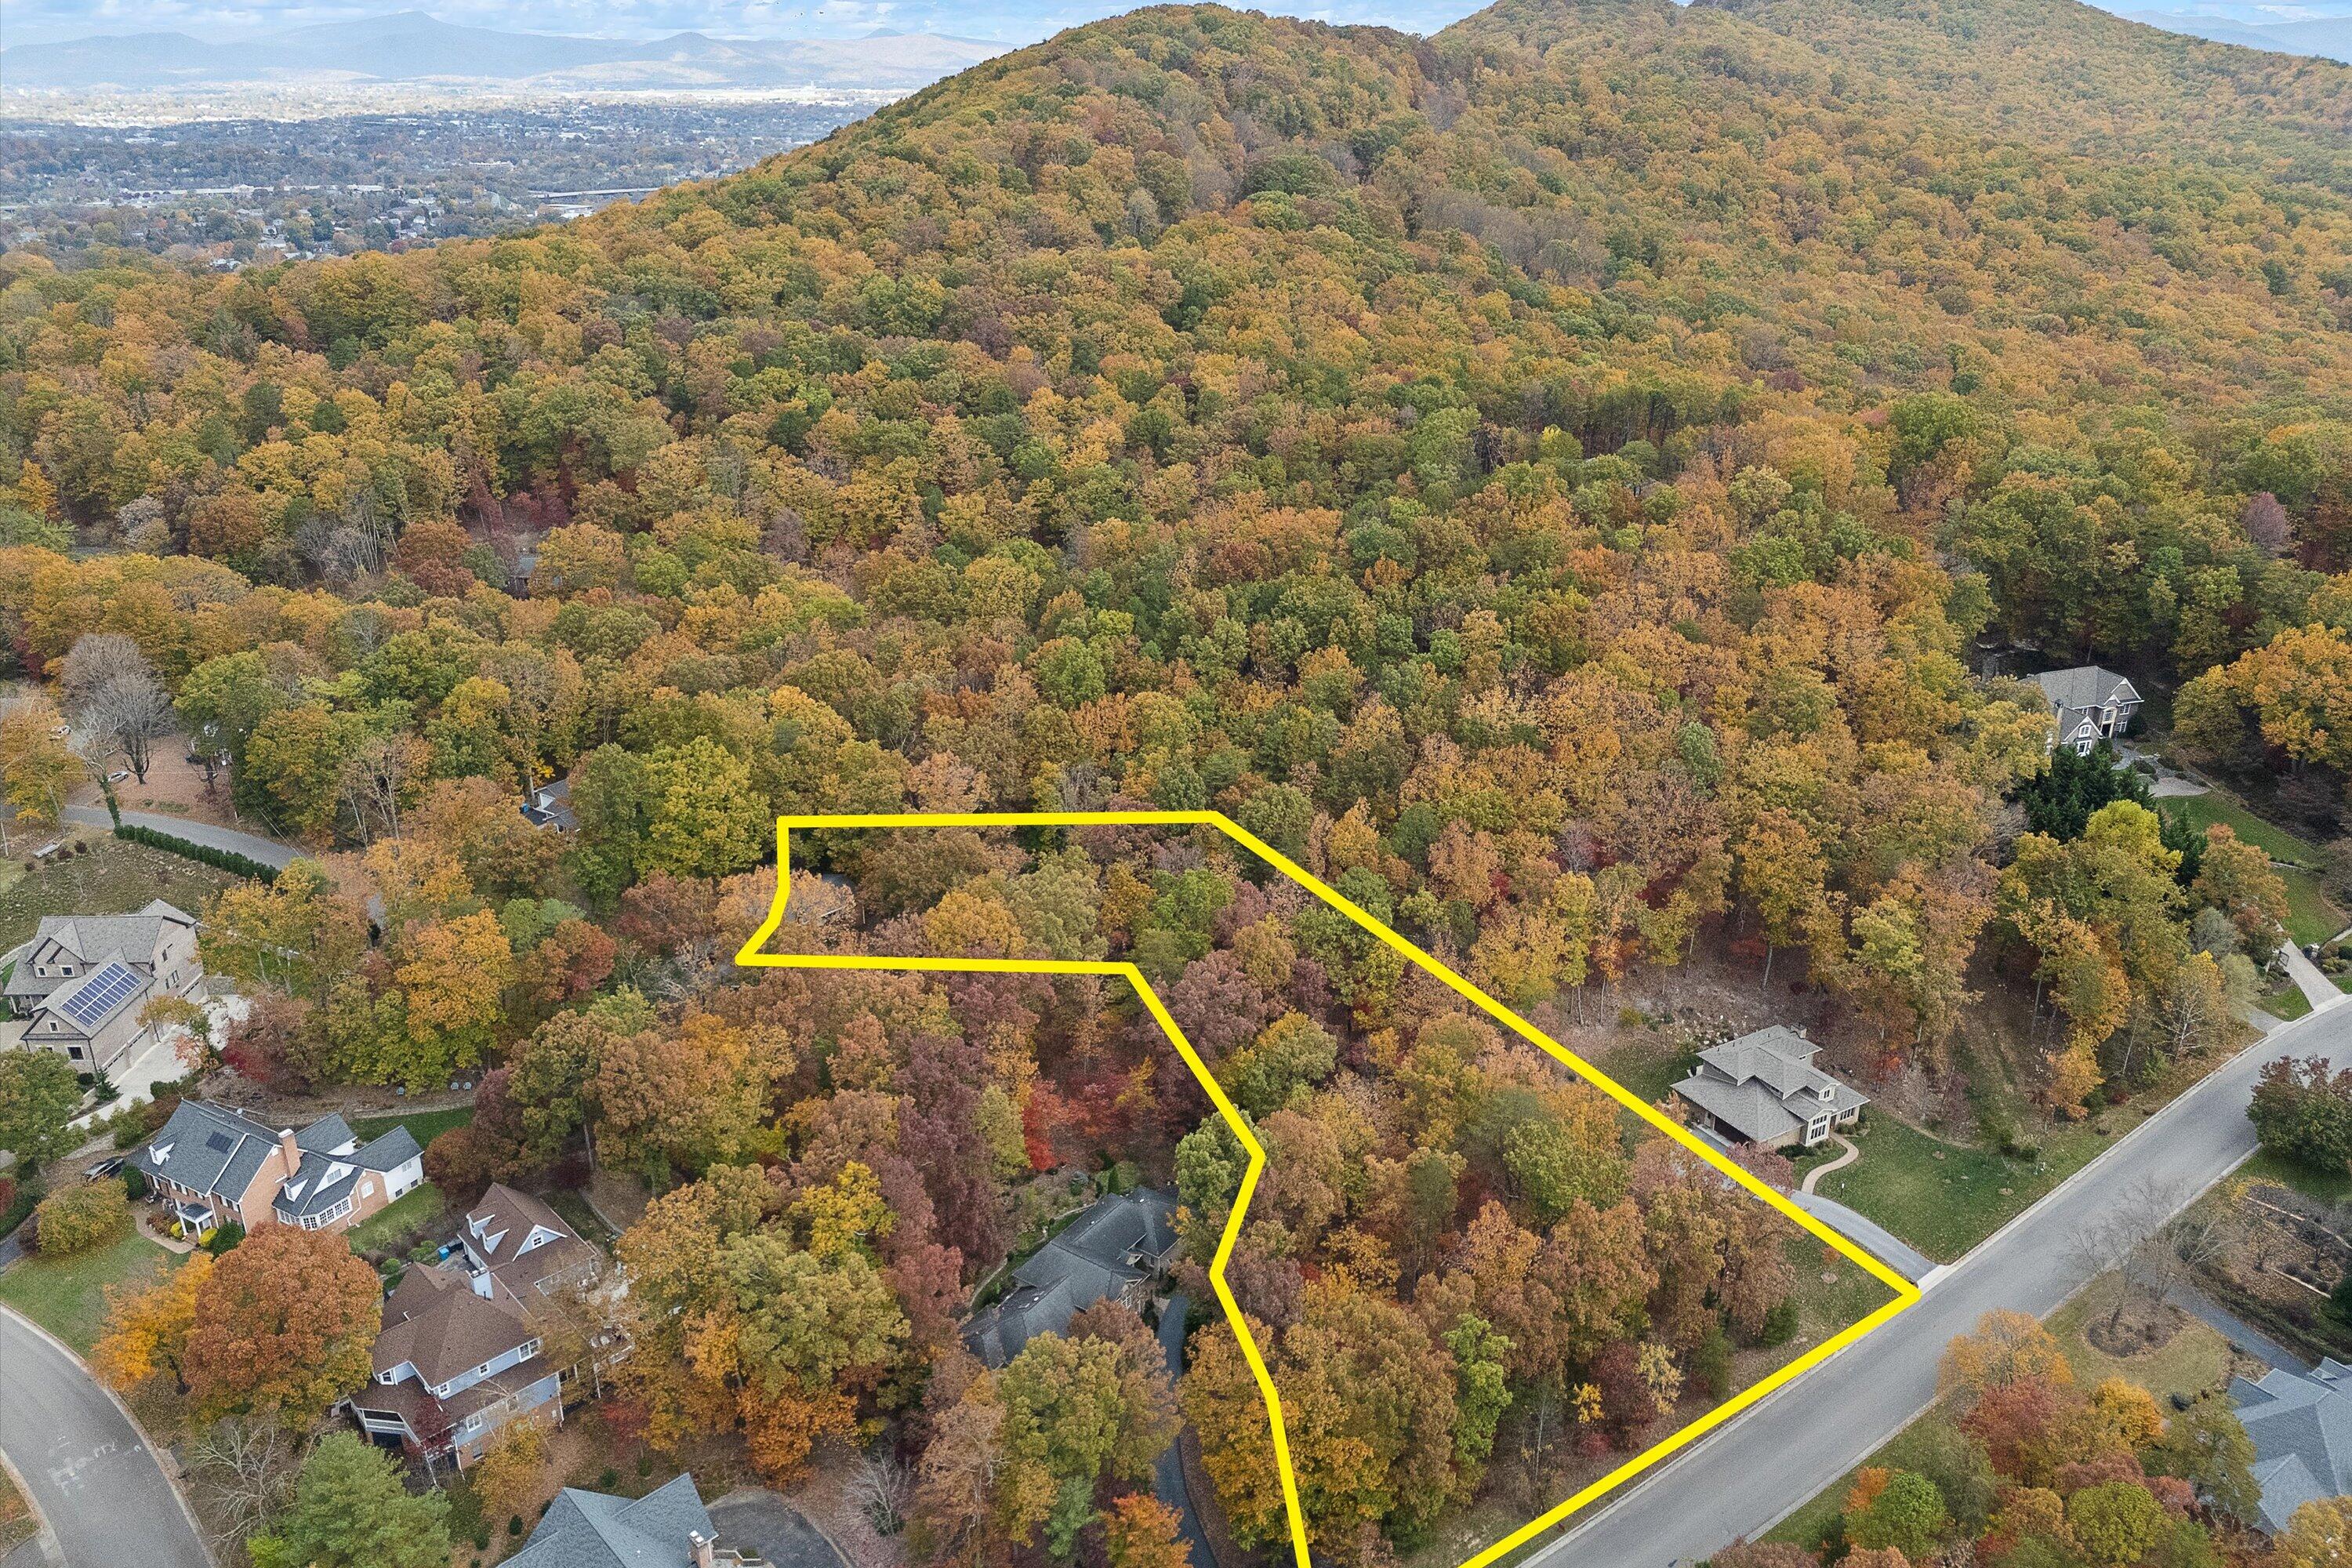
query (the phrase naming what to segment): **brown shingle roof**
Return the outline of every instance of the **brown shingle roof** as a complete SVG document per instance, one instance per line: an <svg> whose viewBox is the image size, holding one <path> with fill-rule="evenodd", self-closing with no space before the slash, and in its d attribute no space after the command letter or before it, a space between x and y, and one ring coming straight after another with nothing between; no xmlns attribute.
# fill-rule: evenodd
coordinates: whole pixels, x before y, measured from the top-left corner
<svg viewBox="0 0 2352 1568"><path fill-rule="evenodd" d="M514 1294L493 1280L491 1297L477 1295L464 1274L430 1265L413 1266L384 1305L383 1326L373 1349L373 1365L379 1375L404 1363L413 1364L426 1385L439 1385L505 1353L535 1337Z"/></svg>

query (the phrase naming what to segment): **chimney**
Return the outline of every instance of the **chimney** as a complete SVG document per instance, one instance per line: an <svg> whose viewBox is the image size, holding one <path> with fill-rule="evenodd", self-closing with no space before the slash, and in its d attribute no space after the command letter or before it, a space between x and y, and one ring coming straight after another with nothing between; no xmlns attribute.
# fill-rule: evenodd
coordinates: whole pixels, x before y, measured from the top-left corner
<svg viewBox="0 0 2352 1568"><path fill-rule="evenodd" d="M689 1542L691 1559L694 1568L715 1568L715 1541L703 1535L698 1531L689 1531Z"/></svg>
<svg viewBox="0 0 2352 1568"><path fill-rule="evenodd" d="M290 1179L299 1165L301 1155L292 1128L280 1129L278 1136L278 1145L286 1179Z"/></svg>

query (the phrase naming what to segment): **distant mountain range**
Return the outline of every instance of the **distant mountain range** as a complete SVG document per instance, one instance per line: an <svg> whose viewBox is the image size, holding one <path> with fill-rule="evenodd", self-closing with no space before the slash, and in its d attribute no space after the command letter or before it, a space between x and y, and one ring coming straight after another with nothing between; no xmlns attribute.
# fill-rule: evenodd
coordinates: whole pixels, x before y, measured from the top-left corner
<svg viewBox="0 0 2352 1568"><path fill-rule="evenodd" d="M278 83L488 82L509 89L558 91L685 91L811 87L912 89L1002 52L996 44L927 34L877 33L856 38L738 39L686 32L654 40L625 40L508 32L447 24L416 11L356 21L313 26L236 43L210 43L176 32L101 37L0 48L0 79L13 89L50 90L209 89Z"/></svg>
<svg viewBox="0 0 2352 1568"><path fill-rule="evenodd" d="M2218 16L2152 12L2124 12L2129 19L2165 29L2224 43L2286 54L2315 56L2352 64L2352 16L2318 17L2283 23L2249 23Z"/></svg>

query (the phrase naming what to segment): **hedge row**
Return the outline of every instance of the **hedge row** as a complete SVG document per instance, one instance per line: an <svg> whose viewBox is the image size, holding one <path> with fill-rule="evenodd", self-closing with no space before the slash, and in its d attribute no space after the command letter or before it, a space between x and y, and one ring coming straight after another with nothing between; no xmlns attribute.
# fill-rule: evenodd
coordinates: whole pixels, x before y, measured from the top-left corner
<svg viewBox="0 0 2352 1568"><path fill-rule="evenodd" d="M248 856L204 845L163 832L133 825L116 826L114 834L119 838L173 853L226 871L268 883L276 880L277 869Z"/></svg>

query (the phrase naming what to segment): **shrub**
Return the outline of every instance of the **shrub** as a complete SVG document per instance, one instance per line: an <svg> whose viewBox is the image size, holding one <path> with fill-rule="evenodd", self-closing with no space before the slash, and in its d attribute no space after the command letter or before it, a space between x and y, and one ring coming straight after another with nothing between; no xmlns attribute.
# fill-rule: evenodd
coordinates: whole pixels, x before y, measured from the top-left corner
<svg viewBox="0 0 2352 1568"><path fill-rule="evenodd" d="M128 1234L132 1224L128 1197L121 1183L80 1183L58 1190L41 1201L35 1214L35 1234L39 1250L50 1256L69 1256L88 1252L114 1243Z"/></svg>
<svg viewBox="0 0 2352 1568"><path fill-rule="evenodd" d="M217 1258L225 1255L239 1245L246 1238L247 1229L240 1222L231 1221L217 1228L205 1246L207 1252Z"/></svg>
<svg viewBox="0 0 2352 1568"><path fill-rule="evenodd" d="M1793 1300L1784 1300L1769 1309L1766 1314L1759 1342L1764 1347L1776 1347L1786 1343L1795 1336L1799 1326L1800 1316L1798 1307Z"/></svg>
<svg viewBox="0 0 2352 1568"><path fill-rule="evenodd" d="M171 853L241 876L268 883L276 881L277 869L245 855L202 845L164 832L136 826L117 826L114 830L116 837Z"/></svg>

